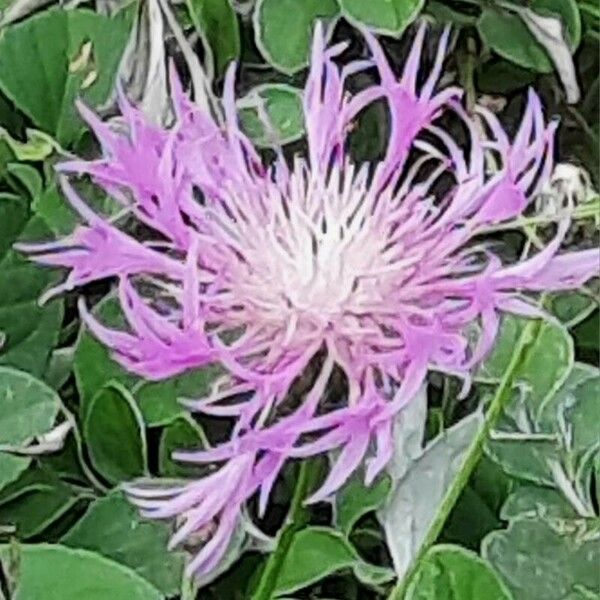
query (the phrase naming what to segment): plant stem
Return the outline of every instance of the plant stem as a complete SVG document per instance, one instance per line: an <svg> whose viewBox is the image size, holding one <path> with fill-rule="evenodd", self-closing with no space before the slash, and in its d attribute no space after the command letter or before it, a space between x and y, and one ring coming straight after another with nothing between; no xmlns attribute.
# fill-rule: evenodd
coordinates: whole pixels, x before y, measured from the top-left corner
<svg viewBox="0 0 600 600"><path fill-rule="evenodd" d="M282 566L296 533L308 523L310 511L302 504L314 482L317 469L315 463L304 460L300 464L299 471L286 523L282 528L279 534L276 549L268 559L255 590L252 595L252 600L271 600L273 595Z"/></svg>
<svg viewBox="0 0 600 600"><path fill-rule="evenodd" d="M506 404L510 400L513 387L519 368L535 341L541 327L541 322L538 320L527 323L517 343L514 353L485 415L483 424L467 450L461 466L445 495L436 516L431 524L418 553L404 577L392 591L388 600L403 600L408 587L415 575L419 564L425 554L438 538L448 517L475 468L483 455L485 444L501 415Z"/></svg>

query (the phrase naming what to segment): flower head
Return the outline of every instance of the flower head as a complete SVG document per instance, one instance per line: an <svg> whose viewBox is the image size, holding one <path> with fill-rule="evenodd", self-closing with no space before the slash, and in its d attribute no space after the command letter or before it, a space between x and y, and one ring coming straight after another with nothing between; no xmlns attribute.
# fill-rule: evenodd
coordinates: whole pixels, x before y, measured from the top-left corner
<svg viewBox="0 0 600 600"><path fill-rule="evenodd" d="M82 112L101 143L103 156L95 161L72 161L59 166L63 174L88 174L152 232L141 239L92 212L64 179L64 194L86 223L61 241L24 247L39 262L69 268L67 280L49 293L55 293L109 276L119 279L119 298L129 328L115 331L100 323L82 305L82 315L90 329L126 368L148 379L160 379L217 361L228 371L207 398L187 403L191 410L236 419L231 440L212 449L176 453L176 459L198 463L223 463L219 470L196 482L168 489L130 488L130 496L152 518L182 517L174 544L201 530L211 536L190 567L203 574L212 569L224 552L243 503L257 491L264 511L272 485L287 457L306 457L339 448L338 457L323 485L309 500L325 500L366 459L366 479L371 483L392 456L392 418L414 397L430 369L462 377L468 385L471 370L493 346L502 312L539 316L532 292L577 287L598 272L597 250L557 254L569 222L560 223L556 237L531 259L505 265L479 235L482 230L520 215L551 175L555 124L546 124L539 98L531 91L518 132L511 141L494 114L477 109L487 134L461 106L459 88L436 90L448 40L448 30L443 33L432 70L417 84L425 26L420 27L400 78L395 75L375 37L364 33L372 58L340 66L335 62L346 46L327 47L321 26L316 28L304 100L308 155L286 162L281 153L273 165L264 165L237 123L233 65L226 74L222 115L205 114L188 99L174 74L170 80L175 122L165 130L155 127L121 94L120 105L124 126L117 131L82 106ZM355 165L346 151L346 137L354 119L369 103L384 99L390 112L390 135L385 156L377 165ZM335 369L343 371L349 390L333 409L326 409L322 400ZM380 81L350 97L345 81L359 70L376 67ZM443 112L454 116L469 134L468 153L436 121ZM291 389L311 366L309 386L298 406L286 407ZM485 160L491 153L499 164L496 171L488 173ZM481 333L473 341L473 325Z"/></svg>

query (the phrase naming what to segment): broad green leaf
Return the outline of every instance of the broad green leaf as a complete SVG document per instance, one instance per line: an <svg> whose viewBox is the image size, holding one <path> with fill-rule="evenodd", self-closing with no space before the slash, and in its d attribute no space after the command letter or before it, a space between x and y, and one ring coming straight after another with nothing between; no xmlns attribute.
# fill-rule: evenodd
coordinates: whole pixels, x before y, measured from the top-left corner
<svg viewBox="0 0 600 600"><path fill-rule="evenodd" d="M566 35L566 39L569 43L571 50L574 51L579 45L581 38L581 19L579 10L576 0L531 0L529 5L531 9L543 16L551 16L559 18L562 22Z"/></svg>
<svg viewBox="0 0 600 600"><path fill-rule="evenodd" d="M51 349L55 346L63 318L64 304L61 299L54 299L41 307L38 301L40 296L49 285L56 280L56 274L46 268L42 268L29 261L26 257L12 249L12 245L17 241L49 239L50 233L43 223L35 217L30 220L27 205L21 198L11 197L0 198L0 291L0 331L5 342L0 347L0 363L16 367L27 371L36 376L42 375Z"/></svg>
<svg viewBox="0 0 600 600"><path fill-rule="evenodd" d="M391 488L391 479L386 475L380 478L369 487L364 484L363 475L359 477L355 474L336 495L335 499L336 513L336 524L342 531L345 535L349 535L353 527L360 518L366 514L377 509L382 505L389 493Z"/></svg>
<svg viewBox="0 0 600 600"><path fill-rule="evenodd" d="M366 563L361 559L345 537L335 530L323 527L308 527L299 531L295 536L283 562L275 588L275 596L280 596L308 586L333 573L348 568L354 569L356 576L371 582L381 583L393 577L389 570Z"/></svg>
<svg viewBox="0 0 600 600"><path fill-rule="evenodd" d="M433 440L425 447L421 454L410 462L404 476L397 481L388 501L378 513L378 517L384 528L387 543L397 575L403 576L419 550L443 497L461 465L464 455L482 422L482 414L478 411L465 418Z"/></svg>
<svg viewBox="0 0 600 600"><path fill-rule="evenodd" d="M517 488L508 498L502 508L501 516L505 521L516 519L541 517L542 518L574 519L578 516L576 512L565 499L560 492L552 488L528 485Z"/></svg>
<svg viewBox="0 0 600 600"><path fill-rule="evenodd" d="M574 357L573 342L567 330L555 322L546 321L541 324L541 328L534 345L529 351L526 359L518 368L516 379L519 385L531 392L530 404L528 409L534 411L554 393L565 380L573 365ZM494 349L481 366L476 377L483 381L493 383L501 379L511 360L514 347L522 333L527 320L506 315L502 320L499 334Z"/></svg>
<svg viewBox="0 0 600 600"><path fill-rule="evenodd" d="M100 342L84 327L81 331L75 350L74 371L80 398L80 414L84 421L91 401L95 394L111 381L119 382L129 388L137 382L138 378L124 370L118 363L111 358L109 350ZM94 309L94 315L107 325L117 327L123 326L123 317L117 300L112 297L105 297Z"/></svg>
<svg viewBox="0 0 600 600"><path fill-rule="evenodd" d="M551 73L553 68L551 61L543 48L535 39L523 21L517 14L492 7L484 9L478 23L478 30L483 40L491 49L504 58L522 67L542 73Z"/></svg>
<svg viewBox="0 0 600 600"><path fill-rule="evenodd" d="M230 0L186 0L191 19L199 34L206 37L214 56L216 69L220 73L224 73L228 63L239 58L240 52L240 35L239 26L236 14L231 5Z"/></svg>
<svg viewBox="0 0 600 600"><path fill-rule="evenodd" d="M264 84L255 87L238 102L241 124L246 134L259 146L263 147L280 146L300 139L304 133L304 120L301 93L300 89L284 84Z"/></svg>
<svg viewBox="0 0 600 600"><path fill-rule="evenodd" d="M0 547L0 556L4 572L16 575L16 587L11 600L108 600L163 600L164 596L148 582L127 567L89 551L48 544L5 546Z"/></svg>
<svg viewBox="0 0 600 600"><path fill-rule="evenodd" d="M41 191L43 184L42 178L38 170L32 166L24 163L7 163L7 170L10 175L12 175L27 197L32 198L36 197Z"/></svg>
<svg viewBox="0 0 600 600"><path fill-rule="evenodd" d="M490 456L501 465L504 470L514 476L537 484L554 487L561 491L582 515L592 511L591 502L586 494L576 494L573 490L590 488L588 482L579 479L587 479L591 474L580 461L599 446L596 416L599 380L598 370L590 366L576 363L561 387L541 403L532 400L533 393L528 390L515 393L509 407L509 418L502 423L502 430L494 433L486 448ZM584 470L574 468L578 463Z"/></svg>
<svg viewBox="0 0 600 600"><path fill-rule="evenodd" d="M88 104L96 105L105 101L113 88L114 76L129 34L128 18L122 15L111 19L88 10L78 9L73 10L51 9L39 13L18 24L6 27L0 40L0 89L43 130L56 137L60 144L67 145L75 141L82 130L82 122L77 115L74 102L77 97L82 97Z"/></svg>
<svg viewBox="0 0 600 600"><path fill-rule="evenodd" d="M564 413L565 421L570 424L572 429L570 433L573 451L583 452L595 445L600 445L600 427L598 419L600 412L600 373L582 382L573 389L571 402L565 406Z"/></svg>
<svg viewBox="0 0 600 600"><path fill-rule="evenodd" d="M49 136L40 131L29 129L26 131L27 141L23 142L15 139L5 129L0 127L0 138L6 141L14 153L16 158L21 161L41 161L49 157L57 147L56 142Z"/></svg>
<svg viewBox="0 0 600 600"><path fill-rule="evenodd" d="M378 33L396 36L400 36L407 27L416 19L424 5L424 0L372 0L368 2L361 0L339 0L343 16L352 22L365 26Z"/></svg>
<svg viewBox="0 0 600 600"><path fill-rule="evenodd" d="M49 432L56 419L60 405L60 400L55 391L28 373L8 367L0 366L0 444L19 445L33 437Z"/></svg>
<svg viewBox="0 0 600 600"><path fill-rule="evenodd" d="M32 209L46 224L49 228L57 237L67 235L72 232L77 224L77 217L75 212L66 201L59 191L56 185L51 185L35 197L32 203Z"/></svg>
<svg viewBox="0 0 600 600"><path fill-rule="evenodd" d="M416 572L406 592L405 600L483 600L484 598L492 600L512 600L512 595L497 573L493 569L491 565L476 554L459 546L447 545L439 545L431 548L420 561Z"/></svg>
<svg viewBox="0 0 600 600"><path fill-rule="evenodd" d="M159 471L163 476L170 477L192 477L198 475L198 469L195 465L178 461L174 461L171 457L172 453L177 450L192 449L199 449L208 447L207 439L199 425L195 423L191 417L180 417L168 425L163 431L160 439L159 448Z"/></svg>
<svg viewBox="0 0 600 600"><path fill-rule="evenodd" d="M0 452L0 489L14 481L27 469L31 461L29 457L18 456L2 452Z"/></svg>
<svg viewBox="0 0 600 600"><path fill-rule="evenodd" d="M512 592L515 600L582 600L594 598L600 588L600 534L590 521L555 521L551 523L540 519L520 519L510 522L508 529L491 533L482 541L482 553L501 575Z"/></svg>
<svg viewBox="0 0 600 600"><path fill-rule="evenodd" d="M490 7L483 10L478 23L478 28L484 42L499 55L523 67L542 73L548 73L552 71L553 65L545 49L535 38L527 26L516 12ZM579 44L581 33L581 25L579 13L575 0L534 0L527 5L532 10L539 15L559 18L562 24L572 52ZM522 8L522 3L514 3L517 8Z"/></svg>
<svg viewBox="0 0 600 600"><path fill-rule="evenodd" d="M254 26L256 43L262 54L270 64L284 73L292 74L298 71L308 64L309 52L312 40L313 27L317 20L331 21L337 16L339 9L336 0L258 0L254 10Z"/></svg>
<svg viewBox="0 0 600 600"><path fill-rule="evenodd" d="M160 382L149 382L129 373L112 358L108 349L97 340L84 328L78 341L75 353L74 370L78 388L81 398L81 413L84 418L93 395L110 381L117 381L129 390L137 401L145 422L149 426L167 425L186 413L178 399L182 397L191 398L201 397L209 391L211 383L223 370L215 366L209 366L187 372ZM95 315L104 323L115 328L125 328L124 320L117 300L109 295L94 308Z"/></svg>
<svg viewBox="0 0 600 600"><path fill-rule="evenodd" d="M563 292L554 296L551 300L551 309L558 319L569 327L576 325L590 315L596 307L596 303L592 297L588 295L576 292Z"/></svg>
<svg viewBox="0 0 600 600"><path fill-rule="evenodd" d="M502 523L499 517L499 512L511 490L513 482L495 462L484 456L479 462L449 515L440 538L445 542L461 545L472 550L478 550L481 539L490 532L501 527Z"/></svg>
<svg viewBox="0 0 600 600"><path fill-rule="evenodd" d="M147 451L142 418L136 403L127 390L119 383L111 382L95 394L83 421L83 436L88 448L90 459L95 468L108 480L115 483L146 474Z"/></svg>
<svg viewBox="0 0 600 600"><path fill-rule="evenodd" d="M141 380L132 387L132 393L137 401L145 422L150 426L167 425L187 412L178 400L182 398L200 398L207 394L213 381L219 376L223 374L223 368L213 365L188 371L180 375L158 382L149 382Z"/></svg>
<svg viewBox="0 0 600 600"><path fill-rule="evenodd" d="M167 523L143 519L136 508L132 506L120 492L114 492L92 503L85 514L69 532L61 539L61 543L69 547L86 549L112 559L130 568L150 582L159 590L167 596L175 595L178 591L181 581L184 559L183 554L166 550L171 528Z"/></svg>
<svg viewBox="0 0 600 600"><path fill-rule="evenodd" d="M72 371L74 356L74 347L66 347L53 350L49 358L46 369L43 376L44 381L54 389L59 390L67 381Z"/></svg>
<svg viewBox="0 0 600 600"><path fill-rule="evenodd" d="M68 485L64 484L59 478L49 471L38 469L32 469L27 471L16 481L4 489L0 495L0 525L10 525L15 527L17 538L28 539L43 531L71 509L79 500Z"/></svg>

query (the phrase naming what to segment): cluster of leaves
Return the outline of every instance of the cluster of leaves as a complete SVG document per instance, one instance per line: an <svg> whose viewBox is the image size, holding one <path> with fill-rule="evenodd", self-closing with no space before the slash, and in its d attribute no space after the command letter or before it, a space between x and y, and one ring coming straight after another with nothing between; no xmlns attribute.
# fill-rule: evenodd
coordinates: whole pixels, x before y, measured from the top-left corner
<svg viewBox="0 0 600 600"><path fill-rule="evenodd" d="M239 117L250 136L267 152L275 143L301 149L304 130L300 96L314 23L318 18L330 24L334 38L351 40L350 52L360 52L362 27L380 34L392 59L400 62L407 46L402 35L418 16L455 26L447 77L464 85L469 103L482 97L510 123L515 121L526 86L535 85L552 113L561 115L560 154L586 166L598 184L598 7L589 0L531 0L526 3L492 0L194 0L171 5L165 0L151 0L138 4L108 0L70 10L27 0L0 1L0 542L0 598L20 600L211 598L344 598L549 600L597 598L600 593L600 439L597 416L600 393L598 311L593 291L548 297L547 306L554 320L538 322L505 318L497 348L477 373L473 394L459 403L456 381L433 375L427 388L399 418L396 429L396 454L387 474L368 489L354 476L332 503L306 508L301 502L322 475L322 463L290 464L274 491L271 508L257 529L246 519L223 564L210 580L192 583L182 576L189 549L167 552L170 524L144 521L123 497L118 485L139 476L194 477L199 473L170 460L173 448L201 446L218 436L222 423L190 417L176 399L203 395L219 368L197 370L156 384L125 373L81 326L71 294L40 306L38 298L60 275L28 262L11 248L16 241L50 238L69 232L77 218L60 197L53 170L54 162L70 153L93 155L98 151L73 106L78 97L110 114L116 78L158 120L165 106L167 52L193 84L204 78L217 91L229 61L239 60ZM376 105L362 116L350 142L357 160L376 159L386 144L385 110ZM531 217L500 236L514 253L547 234L544 218ZM598 199L579 206L569 244L581 245L597 239ZM87 299L107 322L120 322L109 284L85 289ZM109 215L116 207L92 186L86 194L96 209ZM485 407L505 407L500 419L493 424ZM572 103L575 87L584 90L580 101Z"/></svg>

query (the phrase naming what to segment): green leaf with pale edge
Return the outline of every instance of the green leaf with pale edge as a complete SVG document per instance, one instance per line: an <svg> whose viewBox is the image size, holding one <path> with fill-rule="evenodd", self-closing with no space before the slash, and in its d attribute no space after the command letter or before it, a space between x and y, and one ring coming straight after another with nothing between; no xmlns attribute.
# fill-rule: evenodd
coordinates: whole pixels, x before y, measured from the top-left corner
<svg viewBox="0 0 600 600"><path fill-rule="evenodd" d="M486 44L499 55L516 64L528 69L542 73L549 73L553 71L553 66L543 46L538 42L517 13L492 7L484 8L478 22L479 33ZM529 3L529 8L541 15L559 18L565 31L567 40L572 51L578 46L581 35L581 25L579 13L575 0L534 0ZM522 7L522 3L515 3L516 6Z"/></svg>
<svg viewBox="0 0 600 600"><path fill-rule="evenodd" d="M105 386L93 397L83 423L83 436L88 448L90 459L95 468L108 480L115 483L146 474L147 452L143 421L137 405L129 392L120 384L113 382Z"/></svg>
<svg viewBox="0 0 600 600"><path fill-rule="evenodd" d="M20 23L6 28L0 41L0 89L43 130L55 136L62 145L70 144L76 140L83 128L83 123L77 115L74 102L77 97L82 97L88 104L97 105L105 101L113 88L114 76L129 34L129 20L122 15L111 19L88 10L78 9L73 10L51 9L39 13ZM85 43L92 43L91 53L86 61L82 50Z"/></svg>
<svg viewBox="0 0 600 600"><path fill-rule="evenodd" d="M478 22L478 30L484 42L500 56L522 67L542 73L550 73L553 69L552 64L545 50L535 39L521 18L516 14L493 8L485 8Z"/></svg>
<svg viewBox="0 0 600 600"><path fill-rule="evenodd" d="M89 551L69 548L59 545L39 544L35 545L5 546L0 547L0 557L5 573L16 574L16 587L11 600L164 600L164 596L148 582L127 567Z"/></svg>
<svg viewBox="0 0 600 600"><path fill-rule="evenodd" d="M14 526L18 539L28 539L42 532L70 510L78 502L78 498L69 487L50 471L39 469L29 469L16 481L4 489L0 495L0 525L9 525Z"/></svg>
<svg viewBox="0 0 600 600"><path fill-rule="evenodd" d="M336 525L348 536L356 522L364 515L379 508L385 500L391 490L391 479L385 474L370 486L364 485L363 474L359 475L354 474L335 496L336 516Z"/></svg>
<svg viewBox="0 0 600 600"><path fill-rule="evenodd" d="M167 551L167 544L171 529L168 523L143 519L136 508L119 492L115 492L92 503L85 514L71 530L61 539L61 543L71 547L87 549L112 559L130 568L150 582L165 595L175 595L180 587L184 558L182 553Z"/></svg>
<svg viewBox="0 0 600 600"><path fill-rule="evenodd" d="M339 9L336 0L258 0L254 10L254 21L255 41L262 54L270 64L284 73L292 74L307 66L314 25L317 20L331 21L337 16Z"/></svg>
<svg viewBox="0 0 600 600"><path fill-rule="evenodd" d="M131 392L137 402L145 423L149 426L167 425L185 414L185 409L177 400L182 397L197 398L208 393L211 383L224 372L220 367L212 365L189 371L177 376L158 382L150 382L128 372L111 357L108 349L98 341L84 327L78 340L75 352L74 370L78 388L81 398L81 414L84 419L94 394L110 381L115 381L120 383ZM126 327L118 302L114 297L106 297L94 308L94 314L105 324L120 329Z"/></svg>
<svg viewBox="0 0 600 600"><path fill-rule="evenodd" d="M525 485L516 489L507 499L502 507L501 514L502 519L507 521L513 519L532 518L539 517L546 518L573 519L578 517L576 512L565 499L560 492L552 488L529 485Z"/></svg>
<svg viewBox="0 0 600 600"><path fill-rule="evenodd" d="M512 600L511 594L499 576L489 563L474 553L459 546L449 545L438 545L431 548L422 558L405 596L405 600Z"/></svg>
<svg viewBox="0 0 600 600"><path fill-rule="evenodd" d="M60 405L60 400L56 392L45 384L28 373L8 367L0 366L0 443L5 444L17 445L29 439L47 432L51 429L56 419Z"/></svg>
<svg viewBox="0 0 600 600"><path fill-rule="evenodd" d="M594 598L600 588L600 534L591 521L555 521L551 523L540 519L520 519L511 522L508 529L491 533L482 541L482 554L502 576L516 600L583 600Z"/></svg>
<svg viewBox="0 0 600 600"><path fill-rule="evenodd" d="M216 69L220 73L224 73L228 63L239 58L240 52L240 34L237 16L229 0L186 0L192 21L200 34L206 37L214 56Z"/></svg>
<svg viewBox="0 0 600 600"><path fill-rule="evenodd" d="M245 132L253 141L257 145L263 147L279 146L296 141L304 135L304 118L301 93L300 89L284 84L263 84L254 88L242 98L238 102L241 125Z"/></svg>
<svg viewBox="0 0 600 600"><path fill-rule="evenodd" d="M344 569L350 568L354 570L356 576L371 583L383 583L393 577L393 573L388 569L365 563L358 555L356 551L342 534L332 529L323 527L308 527L299 531L295 536L283 562L275 588L275 595L280 596L305 587L331 574Z"/></svg>
<svg viewBox="0 0 600 600"><path fill-rule="evenodd" d="M541 406L562 384L571 370L574 360L573 342L567 330L556 322L548 321L543 323L534 345L524 361L518 368L516 381L531 391L532 407ZM506 315L502 320L498 337L494 349L478 370L476 378L485 382L494 383L500 380L511 359L514 347L528 320Z"/></svg>
<svg viewBox="0 0 600 600"><path fill-rule="evenodd" d="M32 459L29 457L18 456L6 453L0 452L0 490L17 479L27 469Z"/></svg>
<svg viewBox="0 0 600 600"><path fill-rule="evenodd" d="M342 15L351 21L367 27L377 33L398 36L416 19L424 5L424 0L371 0L367 2L363 0L340 0Z"/></svg>
<svg viewBox="0 0 600 600"><path fill-rule="evenodd" d="M0 291L0 339L4 340L0 348L0 363L25 370L36 376L41 376L44 372L50 351L56 345L64 312L64 302L60 299L54 299L45 305L40 307L38 300L43 291L56 280L56 274L50 270L41 268L30 261L23 255L12 249L14 242L47 239L51 236L50 232L41 220L36 217L30 219L27 204L22 198L12 197L0 198Z"/></svg>
<svg viewBox="0 0 600 600"><path fill-rule="evenodd" d="M162 476L171 477L198 477L198 466L191 463L176 461L171 458L172 453L177 450L196 449L208 448L208 442L204 433L198 424L194 422L191 417L181 417L171 423L163 430L159 444L159 471Z"/></svg>

